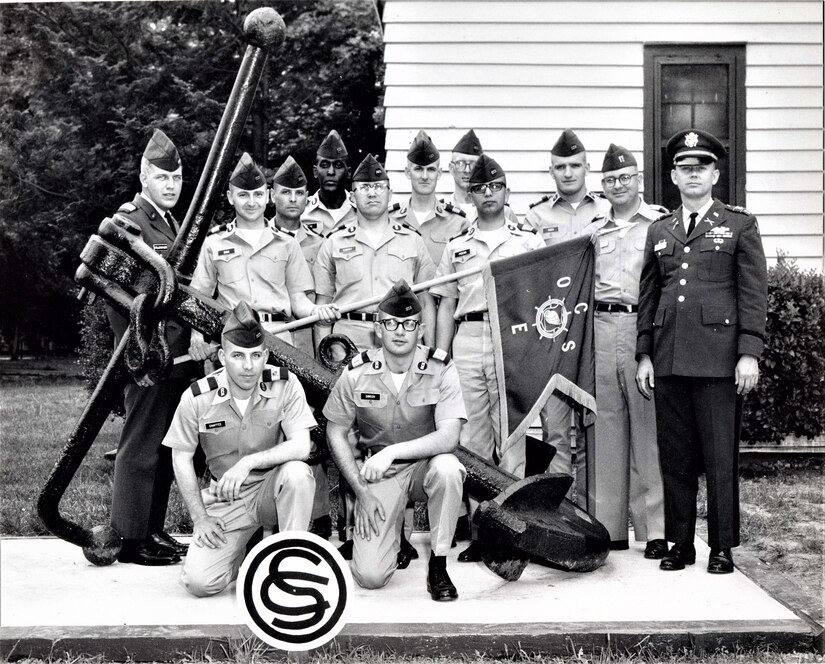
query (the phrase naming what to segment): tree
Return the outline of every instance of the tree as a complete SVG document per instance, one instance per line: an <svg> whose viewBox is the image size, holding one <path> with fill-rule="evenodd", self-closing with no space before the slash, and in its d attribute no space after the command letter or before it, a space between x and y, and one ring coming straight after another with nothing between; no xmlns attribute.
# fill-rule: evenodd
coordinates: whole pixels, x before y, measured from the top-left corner
<svg viewBox="0 0 825 664"><path fill-rule="evenodd" d="M42 339L66 349L75 346L79 304L74 299L73 277L80 250L102 220L137 192L139 157L154 127L163 129L178 146L184 163L185 186L177 214L181 218L199 177L245 48L241 28L244 17L262 2L71 3L0 5L0 60L4 66L0 89L4 102L0 111L0 258L2 335L7 343L24 338L30 347ZM382 45L373 1L319 0L313 3L281 2L274 4L287 23L287 36L282 52L273 54L241 148L261 157L265 166L277 167L290 151L308 170L317 144L335 126L350 144L376 153L383 144L383 129L374 122L381 99Z"/></svg>

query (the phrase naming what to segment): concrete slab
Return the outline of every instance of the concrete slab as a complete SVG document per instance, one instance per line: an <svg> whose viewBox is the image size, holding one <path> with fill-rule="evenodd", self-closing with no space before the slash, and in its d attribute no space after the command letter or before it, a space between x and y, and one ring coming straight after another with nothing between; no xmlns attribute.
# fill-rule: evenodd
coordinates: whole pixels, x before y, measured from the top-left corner
<svg viewBox="0 0 825 664"><path fill-rule="evenodd" d="M428 534L416 533L412 539L422 556L407 569L398 571L385 589L368 591L357 588L350 605L348 623L336 641L342 650L365 645L410 654L511 654L516 650L558 654L609 647L632 650L642 644L653 648L767 646L780 650L812 649L817 630L738 571L726 576L708 575L703 568L709 551L703 541L697 540L697 564L680 572L659 572L657 562L643 559L641 543L627 551L612 552L603 568L588 574L569 573L530 564L519 581L507 584L481 564L460 564L454 559L462 545L454 549L447 569L459 591L459 600L451 603L433 603L425 587L426 561L429 555ZM189 596L178 582L181 565L155 568L118 564L107 567L92 567L77 547L55 538L0 539L0 657L11 658L72 652L138 660L174 658L175 654L214 650L227 642L251 637L235 604L234 586L216 598L198 599Z"/></svg>

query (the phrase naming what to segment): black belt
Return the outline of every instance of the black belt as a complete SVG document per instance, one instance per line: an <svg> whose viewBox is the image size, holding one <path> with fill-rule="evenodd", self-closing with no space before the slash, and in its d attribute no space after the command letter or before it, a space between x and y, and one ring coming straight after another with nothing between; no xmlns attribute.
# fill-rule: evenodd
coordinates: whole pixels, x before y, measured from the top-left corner
<svg viewBox="0 0 825 664"><path fill-rule="evenodd" d="M456 320L459 322L479 322L483 321L488 320L488 312L472 312L461 316Z"/></svg>
<svg viewBox="0 0 825 664"><path fill-rule="evenodd" d="M341 314L341 318L351 320L366 322L373 322L377 321L377 316L375 313L365 312L349 312Z"/></svg>
<svg viewBox="0 0 825 664"><path fill-rule="evenodd" d="M638 305L614 303L596 302L595 305L596 310L601 312L616 313L638 313Z"/></svg>
<svg viewBox="0 0 825 664"><path fill-rule="evenodd" d="M286 316L282 313L276 313L258 312L260 321L265 323L270 322L286 322Z"/></svg>

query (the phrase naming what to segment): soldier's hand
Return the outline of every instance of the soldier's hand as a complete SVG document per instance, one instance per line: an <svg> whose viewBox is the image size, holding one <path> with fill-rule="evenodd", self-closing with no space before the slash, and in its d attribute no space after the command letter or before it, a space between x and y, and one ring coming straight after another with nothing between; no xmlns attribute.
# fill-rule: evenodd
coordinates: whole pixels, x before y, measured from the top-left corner
<svg viewBox="0 0 825 664"><path fill-rule="evenodd" d="M193 542L195 546L199 547L218 548L227 541L223 533L225 529L225 524L222 519L215 517L207 516L194 521L193 528Z"/></svg>
<svg viewBox="0 0 825 664"><path fill-rule="evenodd" d="M203 361L212 358L216 353L219 345L212 343L207 343L201 335L193 332L191 337L190 344L188 351L192 359L196 361Z"/></svg>
<svg viewBox="0 0 825 664"><path fill-rule="evenodd" d="M644 397L649 400L652 396L652 391L655 387L654 372L653 366L649 356L643 355L640 359L637 366L636 379L637 388Z"/></svg>
<svg viewBox="0 0 825 664"><path fill-rule="evenodd" d="M395 459L391 451L389 445L372 456L365 461L360 471L361 476L368 482L376 482L385 478Z"/></svg>
<svg viewBox="0 0 825 664"><path fill-rule="evenodd" d="M385 512L383 506L377 498L366 491L359 495L356 501L355 514L355 532L362 538L366 540L370 540L373 532L376 536L380 533L379 523L385 520Z"/></svg>
<svg viewBox="0 0 825 664"><path fill-rule="evenodd" d="M341 318L341 315L337 305L331 304L326 305L315 305L312 310L312 315L318 315L321 322L328 323L333 323Z"/></svg>
<svg viewBox="0 0 825 664"><path fill-rule="evenodd" d="M216 487L216 495L220 500L229 501L237 499L239 497L242 486L249 474L250 470L245 462L245 458L243 456L239 461L223 474Z"/></svg>
<svg viewBox="0 0 825 664"><path fill-rule="evenodd" d="M755 388L758 382L759 373L758 364L756 357L749 355L742 355L738 361L735 370L735 381L737 388L737 393L743 395L748 393Z"/></svg>

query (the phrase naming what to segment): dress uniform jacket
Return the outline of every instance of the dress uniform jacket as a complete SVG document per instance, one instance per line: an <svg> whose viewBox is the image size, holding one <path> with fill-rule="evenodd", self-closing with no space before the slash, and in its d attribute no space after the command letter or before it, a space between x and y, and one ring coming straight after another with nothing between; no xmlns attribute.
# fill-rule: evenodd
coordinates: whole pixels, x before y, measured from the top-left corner
<svg viewBox="0 0 825 664"><path fill-rule="evenodd" d="M209 296L215 295L219 304L232 308L244 300L259 313L282 314L288 319L291 315L290 293L313 291L313 280L302 251L295 238L275 227L267 225L256 246L251 246L238 234L234 222L224 230L208 236L201 251L195 271L192 278L191 287Z"/></svg>
<svg viewBox="0 0 825 664"><path fill-rule="evenodd" d="M587 428L587 484L588 510L609 530L613 542L625 542L628 537L628 504L636 541L664 539L664 515L662 482L656 434L655 405L640 394L635 383L637 364L635 357L636 326L639 283L648 228L666 209L646 204L643 199L636 214L620 226L609 216L596 218L584 232L597 234L597 253L595 269L595 291L596 309L594 316L597 416L595 426Z"/></svg>
<svg viewBox="0 0 825 664"><path fill-rule="evenodd" d="M439 264L444 249L449 239L459 234L468 227L470 223L463 211L449 203L438 202L433 210L420 225L416 216L409 202L405 205L396 202L389 210L390 220L396 222L403 222L415 229L420 233L429 251L435 266Z"/></svg>
<svg viewBox="0 0 825 664"><path fill-rule="evenodd" d="M308 229L325 236L341 225L354 223L358 217L351 197L348 193L345 201L340 208L329 209L324 205L317 192L308 198L307 205L301 219Z"/></svg>
<svg viewBox="0 0 825 664"><path fill-rule="evenodd" d="M306 530L311 516L315 482L312 471L304 461L292 460L270 469L256 469L250 472L236 500L219 500L216 494L217 481L244 456L271 449L301 430L314 428L316 423L297 378L283 367L271 367L265 370L242 415L230 393L227 375L223 368L196 382L183 395L171 426L163 442L166 447L193 453L199 444L204 450L212 480L200 493L208 515L222 519L226 543L216 548L192 545L186 557L181 581L189 591L198 596L210 595L221 591L235 578L245 553L246 543L258 527L278 524L281 530Z"/></svg>
<svg viewBox="0 0 825 664"><path fill-rule="evenodd" d="M609 202L601 196L591 192L587 192L584 198L574 210L572 205L557 193L552 195L547 195L531 205L525 217L525 225L534 228L547 246L575 238L581 234L583 230L594 218L608 214L610 207Z"/></svg>
<svg viewBox="0 0 825 664"><path fill-rule="evenodd" d="M183 363L176 366L168 379L151 387L141 387L131 382L125 390L126 414L116 457L111 520L112 527L125 539L143 539L148 535L163 529L172 477L171 459L167 451L161 450L161 442L170 423L181 394L196 376L195 363ZM117 212L139 226L143 240L165 258L175 239L175 234L167 222L147 199L138 193L132 201L121 206ZM166 339L173 357L188 353L190 331L172 319L166 325ZM128 327L128 319L107 305L107 313L117 345Z"/></svg>
<svg viewBox="0 0 825 664"><path fill-rule="evenodd" d="M746 211L714 200L689 237L685 233L682 208L658 220L649 228L640 283L636 356L647 355L653 360L658 441L664 488L666 540L692 545L695 535L697 478L703 468L707 478L708 544L715 550L739 545L738 437L742 398L737 395L734 381L735 367L741 355L760 356L764 344L767 304L766 262L755 217Z"/></svg>

